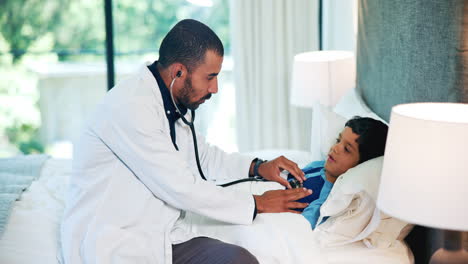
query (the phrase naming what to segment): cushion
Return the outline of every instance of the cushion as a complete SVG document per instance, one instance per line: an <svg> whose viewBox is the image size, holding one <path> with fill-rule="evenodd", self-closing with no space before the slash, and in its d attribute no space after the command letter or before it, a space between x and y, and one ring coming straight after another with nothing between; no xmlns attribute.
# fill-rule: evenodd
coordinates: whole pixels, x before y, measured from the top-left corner
<svg viewBox="0 0 468 264"><path fill-rule="evenodd" d="M351 243L362 240L367 247L372 248L384 248L392 246L398 240L403 240L413 227L407 223L395 218L386 215L376 208L376 202L383 161L383 157L378 157L360 164L355 167L350 169L338 178L329 196L321 208L320 223L325 217L329 217L325 222L317 226L315 231L320 238L321 246L337 246Z"/></svg>
<svg viewBox="0 0 468 264"><path fill-rule="evenodd" d="M414 226L414 225L390 216L379 210L379 216L375 215L376 220L380 220L377 226L372 233L365 237L363 241L366 246L370 248L387 248L392 246L395 242L399 241L403 241L410 232Z"/></svg>
<svg viewBox="0 0 468 264"><path fill-rule="evenodd" d="M369 117L383 122L388 125L388 123L372 111L365 103L362 98L359 94L355 87L344 95L333 109L334 112L342 116L348 120L354 116Z"/></svg>
<svg viewBox="0 0 468 264"><path fill-rule="evenodd" d="M329 150L334 143L339 134L343 129L347 119L340 115L334 112L331 108L318 104L314 106L313 112L313 116L311 134L311 161L325 160L329 151Z"/></svg>
<svg viewBox="0 0 468 264"><path fill-rule="evenodd" d="M315 231L322 247L332 247L346 245L363 239L360 234L365 230L372 216L375 204L370 197L363 192L351 195L347 208L347 209L329 218L323 223L316 227Z"/></svg>
<svg viewBox="0 0 468 264"><path fill-rule="evenodd" d="M367 236L370 231L366 229L372 219L376 207L375 204L382 165L383 157L379 157L367 161L349 170L338 178L334 185L330 194L320 210L321 214L319 224L325 217L329 217L325 222L317 226L315 231L320 238L321 246L337 246L355 242ZM364 236L363 231L367 231Z"/></svg>

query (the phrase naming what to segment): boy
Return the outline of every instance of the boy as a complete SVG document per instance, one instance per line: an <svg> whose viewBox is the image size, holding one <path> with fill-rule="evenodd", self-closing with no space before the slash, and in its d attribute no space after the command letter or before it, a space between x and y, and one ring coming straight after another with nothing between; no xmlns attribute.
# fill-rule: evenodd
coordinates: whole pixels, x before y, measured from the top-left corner
<svg viewBox="0 0 468 264"><path fill-rule="evenodd" d="M356 116L347 121L343 130L339 135L335 144L331 147L326 160L312 162L302 169L305 174L306 180L302 183L305 188L313 190L312 194L297 201L310 204L303 210L302 214L310 223L313 229L315 229L320 213L320 208L327 198L337 178L351 168L361 163L384 154L387 134L388 130L388 126L382 122L371 118ZM292 186L295 179L290 175L288 178Z"/></svg>

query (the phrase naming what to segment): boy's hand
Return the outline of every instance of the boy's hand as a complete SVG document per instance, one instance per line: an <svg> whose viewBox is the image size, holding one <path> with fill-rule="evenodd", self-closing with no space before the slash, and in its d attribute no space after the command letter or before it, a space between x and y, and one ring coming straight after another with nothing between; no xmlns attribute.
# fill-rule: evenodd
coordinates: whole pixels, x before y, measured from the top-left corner
<svg viewBox="0 0 468 264"><path fill-rule="evenodd" d="M304 188L298 188L296 189L280 190L276 190L268 191L259 196L260 195L254 195L255 200L258 213L272 213L289 212L298 214L302 213L291 209L300 208L304 208L308 206L308 203L300 203L295 201L309 195L312 193L312 190L308 190Z"/></svg>
<svg viewBox="0 0 468 264"><path fill-rule="evenodd" d="M302 182L306 180L305 176L302 170L298 167L296 163L288 159L283 156L281 156L275 159L261 164L258 168L258 172L261 176L267 180L277 182L291 190L291 187L288 181L280 176L281 170L286 170L290 172L298 181Z"/></svg>

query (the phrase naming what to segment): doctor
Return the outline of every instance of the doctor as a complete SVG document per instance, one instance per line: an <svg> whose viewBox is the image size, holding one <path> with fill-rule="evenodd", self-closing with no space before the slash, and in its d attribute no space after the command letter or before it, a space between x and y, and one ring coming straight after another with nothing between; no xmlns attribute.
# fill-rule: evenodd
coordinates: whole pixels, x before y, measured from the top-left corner
<svg viewBox="0 0 468 264"><path fill-rule="evenodd" d="M117 85L106 95L87 125L79 143L75 147L72 176L61 231L63 257L67 264L94 263L258 263L255 257L245 249L210 238L196 236L184 220L186 210L211 218L235 224L251 224L257 213L276 212L296 212L291 208L303 208L307 205L295 201L310 194L310 190L296 189L270 191L258 196L217 186L216 182L260 175L266 179L290 186L278 173L283 169L287 169L299 180L304 180L304 175L294 162L282 157L267 162L238 154L227 154L215 147L208 145L200 135L195 149L190 125L185 124L178 112L190 123L195 109L218 91L217 78L223 59L223 46L216 34L205 25L194 20L183 20L174 26L162 41L159 60L148 66L142 67L138 73ZM200 169L197 164L194 152L198 150Z"/></svg>

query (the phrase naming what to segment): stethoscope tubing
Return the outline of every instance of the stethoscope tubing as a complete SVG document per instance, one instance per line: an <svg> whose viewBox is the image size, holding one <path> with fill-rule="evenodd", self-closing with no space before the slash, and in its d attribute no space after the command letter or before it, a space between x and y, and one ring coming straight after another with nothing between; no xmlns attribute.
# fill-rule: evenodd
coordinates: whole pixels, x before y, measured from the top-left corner
<svg viewBox="0 0 468 264"><path fill-rule="evenodd" d="M191 121L189 122L183 115L175 102L173 95L172 89L174 84L177 77L171 81L169 89L170 95L173 103L183 122L190 127L191 132L194 144L194 149L197 166L199 173L203 180L207 180L202 170L200 163L198 148L197 140L195 130L194 124L195 116L195 112L192 108L191 111ZM251 178L246 178L237 180L230 182L218 185L218 186L225 187L236 184L244 182L253 181L266 181L266 180L260 177L249 177Z"/></svg>

